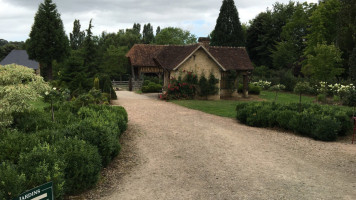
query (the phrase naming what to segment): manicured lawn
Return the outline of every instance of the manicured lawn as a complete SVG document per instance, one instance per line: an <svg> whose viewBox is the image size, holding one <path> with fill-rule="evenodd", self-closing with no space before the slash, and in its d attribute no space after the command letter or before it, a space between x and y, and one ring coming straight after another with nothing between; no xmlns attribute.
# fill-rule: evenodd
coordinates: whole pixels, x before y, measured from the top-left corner
<svg viewBox="0 0 356 200"><path fill-rule="evenodd" d="M235 109L238 102L239 101L234 101L224 100L216 101L196 100L174 100L170 102L192 109L199 110L208 113L216 115L225 117L234 118L236 117L236 113Z"/></svg>
<svg viewBox="0 0 356 200"><path fill-rule="evenodd" d="M294 94L290 93L280 93L279 91L276 102L279 103L299 103L299 95ZM275 98L275 92L267 91L262 91L259 97L268 101L273 102ZM306 96L302 96L302 103L312 103L315 99L315 97Z"/></svg>
<svg viewBox="0 0 356 200"><path fill-rule="evenodd" d="M192 109L199 110L203 112L225 117L234 118L236 117L236 105L242 101L224 100L216 101L196 100L172 100L173 103ZM277 103L299 103L299 96L294 94L288 93L278 93ZM273 102L275 98L275 92L266 91L262 91L259 97L264 100ZM315 99L315 97L303 96L301 101L304 103L312 103Z"/></svg>

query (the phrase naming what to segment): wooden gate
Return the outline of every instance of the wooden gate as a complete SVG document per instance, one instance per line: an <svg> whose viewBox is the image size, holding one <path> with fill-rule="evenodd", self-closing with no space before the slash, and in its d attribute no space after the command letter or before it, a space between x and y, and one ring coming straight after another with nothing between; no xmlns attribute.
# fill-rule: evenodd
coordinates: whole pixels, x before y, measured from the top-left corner
<svg viewBox="0 0 356 200"><path fill-rule="evenodd" d="M113 88L116 90L129 90L129 81L112 81ZM144 81L132 81L132 90L140 90L142 86L143 82Z"/></svg>

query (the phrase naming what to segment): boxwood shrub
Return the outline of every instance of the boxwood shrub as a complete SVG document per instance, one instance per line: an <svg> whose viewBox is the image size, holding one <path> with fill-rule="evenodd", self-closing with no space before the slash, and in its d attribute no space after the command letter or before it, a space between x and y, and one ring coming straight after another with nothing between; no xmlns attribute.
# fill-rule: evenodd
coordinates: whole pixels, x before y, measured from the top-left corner
<svg viewBox="0 0 356 200"><path fill-rule="evenodd" d="M312 104L302 104L302 105L294 103L288 104L279 104L267 102L254 102L252 103L244 103L238 104L236 108L237 114L237 118L240 122L250 126L261 127L278 127L286 130L290 130L305 136L324 141L333 141L337 139L337 136L343 136L350 132L352 128L352 123L351 119L352 115L352 111L345 108L324 105Z"/></svg>
<svg viewBox="0 0 356 200"><path fill-rule="evenodd" d="M262 89L262 88L253 84L249 84L248 89L248 93L250 94L259 95ZM238 92L241 93L243 92L243 85L241 84L239 84Z"/></svg>
<svg viewBox="0 0 356 200"><path fill-rule="evenodd" d="M64 190L65 181L64 176L64 169L65 165L64 160L60 159L56 149L52 146L48 144L44 144L34 148L33 150L27 153L21 153L19 162L18 166L20 172L25 174L26 178L26 182L25 185L27 189L30 189L51 181L53 181L55 199L61 199L65 191Z"/></svg>
<svg viewBox="0 0 356 200"><path fill-rule="evenodd" d="M126 130L128 119L127 113L123 107L115 107L104 105L99 105L77 106L71 102L65 102L61 105L55 105L55 122L52 121L50 110L47 108L39 110L34 110L14 116L16 119L12 126L6 129L1 130L0 139L0 200L5 199L10 199L27 190L38 186L50 181L54 182L55 199L62 199L65 194L74 194L94 186L98 180L99 175L102 167L108 165L113 158L119 153L120 149L119 137Z"/></svg>
<svg viewBox="0 0 356 200"><path fill-rule="evenodd" d="M65 189L66 193L71 194L77 193L85 190L93 186L97 183L99 175L101 168L101 163L100 156L96 147L85 142L85 141L74 138L68 138L59 141L55 144L58 154L65 164L64 170L65 180Z"/></svg>
<svg viewBox="0 0 356 200"><path fill-rule="evenodd" d="M16 197L26 190L25 189L26 178L24 174L18 172L16 165L7 162L3 162L1 163L0 164L0 175L1 179L0 184L0 200L12 199Z"/></svg>

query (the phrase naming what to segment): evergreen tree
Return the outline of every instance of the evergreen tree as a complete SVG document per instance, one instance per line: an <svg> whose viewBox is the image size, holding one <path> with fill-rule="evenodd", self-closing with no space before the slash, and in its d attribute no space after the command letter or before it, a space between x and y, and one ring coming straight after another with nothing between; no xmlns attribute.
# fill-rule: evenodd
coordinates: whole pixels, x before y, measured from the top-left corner
<svg viewBox="0 0 356 200"><path fill-rule="evenodd" d="M71 34L70 32L70 44L72 49L75 50L79 49L81 46L83 42L85 37L85 33L84 31L80 31L81 28L80 21L76 19L73 24L73 30Z"/></svg>
<svg viewBox="0 0 356 200"><path fill-rule="evenodd" d="M41 75L47 80L52 80L52 62L55 60L59 62L66 58L69 52L69 42L64 30L63 23L58 12L55 4L50 0L46 0L40 4L37 12L34 19L34 22L27 45L27 50L30 59L33 59L41 63Z"/></svg>
<svg viewBox="0 0 356 200"><path fill-rule="evenodd" d="M244 40L245 42L244 35L241 24L239 19L238 12L235 5L234 0L223 0L223 1L222 5L220 9L220 13L214 30L212 34L211 41L211 45L216 46L243 46L245 45Z"/></svg>
<svg viewBox="0 0 356 200"><path fill-rule="evenodd" d="M134 23L133 28L132 29L135 34L140 35L140 36L141 39L141 34L140 34L141 32L141 25L138 23Z"/></svg>
<svg viewBox="0 0 356 200"><path fill-rule="evenodd" d="M159 25L156 30L156 35L158 35L161 31L161 29Z"/></svg>
<svg viewBox="0 0 356 200"><path fill-rule="evenodd" d="M97 52L96 50L97 48L95 44L93 39L93 35L91 29L93 28L92 24L92 20L90 20L89 26L87 30L86 29L86 33L87 31L83 46L84 60L84 66L87 70L88 75L89 77L93 77L97 72L97 67L95 63L95 59L97 58Z"/></svg>
<svg viewBox="0 0 356 200"><path fill-rule="evenodd" d="M356 83L356 47L355 47L352 52L349 58L349 71L351 80L355 83Z"/></svg>
<svg viewBox="0 0 356 200"><path fill-rule="evenodd" d="M144 44L148 44L153 43L154 39L153 28L149 22L147 25L145 23L143 30L143 35L142 33L143 38L142 39Z"/></svg>

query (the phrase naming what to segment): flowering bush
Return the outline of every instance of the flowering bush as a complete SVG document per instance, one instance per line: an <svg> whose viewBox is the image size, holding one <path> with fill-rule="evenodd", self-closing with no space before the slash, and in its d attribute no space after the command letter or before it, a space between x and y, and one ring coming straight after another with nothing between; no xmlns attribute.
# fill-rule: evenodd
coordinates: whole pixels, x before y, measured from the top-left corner
<svg viewBox="0 0 356 200"><path fill-rule="evenodd" d="M348 95L352 92L356 90L355 86L352 84L347 85L343 85L339 83L331 84L326 83L328 82L320 82L319 85L316 85L317 89L317 92L320 94L337 95L341 97L342 98Z"/></svg>
<svg viewBox="0 0 356 200"><path fill-rule="evenodd" d="M259 80L258 82L253 82L250 84L256 85L254 86L258 86L263 89L269 89L271 85L271 82Z"/></svg>
<svg viewBox="0 0 356 200"><path fill-rule="evenodd" d="M327 94L329 91L328 87L327 82L325 82L321 81L318 86L317 84L316 86L318 94Z"/></svg>
<svg viewBox="0 0 356 200"><path fill-rule="evenodd" d="M30 107L30 101L34 101L39 98L41 94L49 89L49 85L44 81L42 77L35 75L32 69L22 66L15 64L0 66L0 128L5 127L11 124L13 120L13 114L27 111Z"/></svg>
<svg viewBox="0 0 356 200"><path fill-rule="evenodd" d="M191 99L194 97L195 93L195 85L193 85L184 81L173 79L172 79L170 84L168 85L167 92L159 97L162 99L167 99L165 100L174 99Z"/></svg>

